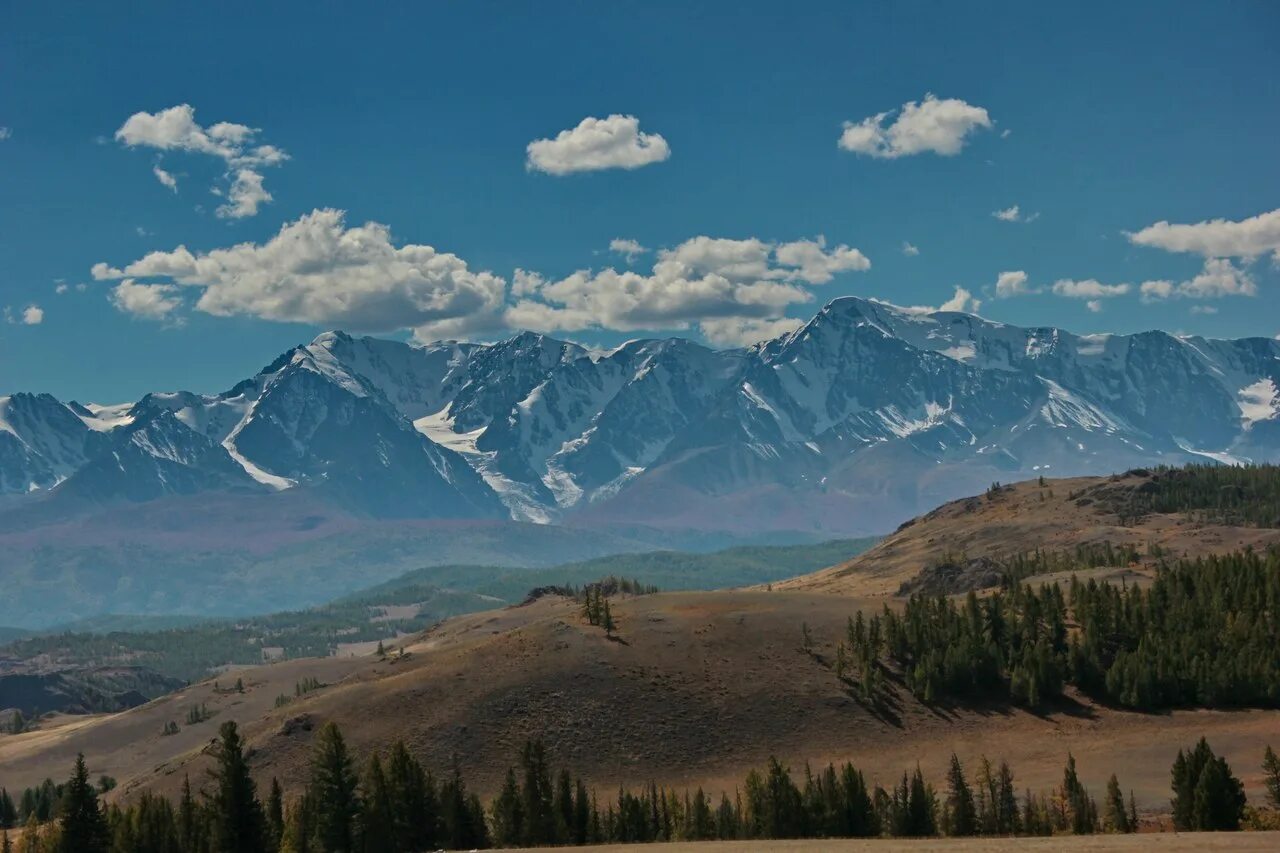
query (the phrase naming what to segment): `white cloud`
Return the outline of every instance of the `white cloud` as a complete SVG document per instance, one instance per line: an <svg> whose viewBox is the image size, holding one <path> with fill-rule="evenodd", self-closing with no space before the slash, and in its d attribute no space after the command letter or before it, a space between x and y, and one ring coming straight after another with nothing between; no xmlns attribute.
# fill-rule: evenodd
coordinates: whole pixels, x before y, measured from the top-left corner
<svg viewBox="0 0 1280 853"><path fill-rule="evenodd" d="M262 175L248 168L242 168L237 171L227 194L228 202L218 207L216 213L218 217L239 219L256 215L260 204L272 201L272 196L263 187L263 179Z"/></svg>
<svg viewBox="0 0 1280 853"><path fill-rule="evenodd" d="M60 282L55 285L54 291L58 295L62 295L68 292L69 286L64 282Z"/></svg>
<svg viewBox="0 0 1280 853"><path fill-rule="evenodd" d="M704 336L713 346L724 347L741 347L776 338L794 331L804 325L803 321L786 317L775 319L730 318L710 319L700 321L699 326Z"/></svg>
<svg viewBox="0 0 1280 853"><path fill-rule="evenodd" d="M21 322L25 325L38 325L42 323L44 319L44 310L37 305L32 304L28 306L22 311L21 318Z"/></svg>
<svg viewBox="0 0 1280 853"><path fill-rule="evenodd" d="M1000 273L997 279L995 292L996 298L1007 298L1035 293L1039 291L1028 286L1028 277L1025 271L1018 270L1014 271L1005 271Z"/></svg>
<svg viewBox="0 0 1280 853"><path fill-rule="evenodd" d="M908 241L904 241L902 245L902 253L909 257L919 256L920 252L919 248Z"/></svg>
<svg viewBox="0 0 1280 853"><path fill-rule="evenodd" d="M1211 305L1195 305L1190 308L1190 314L1213 315L1218 313L1218 308Z"/></svg>
<svg viewBox="0 0 1280 853"><path fill-rule="evenodd" d="M153 173L157 179L162 185L176 193L177 191L177 182L175 177L169 172L157 165L153 167Z"/></svg>
<svg viewBox="0 0 1280 853"><path fill-rule="evenodd" d="M701 328L708 338L724 344L767 338L796 324L785 316L789 307L814 300L813 289L840 273L868 269L871 263L860 251L847 245L830 246L822 238L777 243L754 239L694 238L658 253L649 272L622 269L582 270L554 281L528 269L516 269L510 283L488 272L472 271L463 259L424 245L394 245L389 228L376 222L348 228L341 210L318 210L284 226L263 244L248 243L197 253L184 247L150 253L121 267L99 261L91 270L96 280L119 280L111 299L122 311L158 319L170 317L185 301L183 293L195 293L193 309L218 316L238 315L372 331L411 329L419 340L498 333L512 328L564 333L593 328L627 331Z"/></svg>
<svg viewBox="0 0 1280 853"><path fill-rule="evenodd" d="M167 320L182 304L178 286L166 284L140 284L131 279L124 279L111 290L109 297L113 305L119 310L137 317L153 320Z"/></svg>
<svg viewBox="0 0 1280 853"><path fill-rule="evenodd" d="M229 202L218 209L219 216L239 218L255 215L260 204L271 200L271 195L262 187L261 167L278 165L288 159L288 154L277 146L253 142L260 130L241 124L221 121L206 128L196 122L193 108L186 103L153 113L139 112L129 117L115 133L116 140L128 147L147 147L163 152L186 152L206 155L221 159L227 168L224 174ZM152 171L161 184L177 192L177 182L172 173L156 164ZM224 190L215 188L215 193L222 195Z"/></svg>
<svg viewBox="0 0 1280 853"><path fill-rule="evenodd" d="M886 127L884 123L893 112L880 113L857 122L845 122L838 144L841 149L878 158L889 159L929 152L950 157L960 152L968 136L977 129L993 127L987 110L956 99L939 99L930 93L920 102L908 102L902 106L895 120Z"/></svg>
<svg viewBox="0 0 1280 853"><path fill-rule="evenodd" d="M976 313L981 307L981 300L974 299L969 290L956 285L953 297L940 306L938 310L971 313Z"/></svg>
<svg viewBox="0 0 1280 853"><path fill-rule="evenodd" d="M1163 220L1126 236L1134 244L1158 248L1166 251L1200 254L1208 258L1221 258L1228 257L1250 259L1272 252L1276 261L1280 263L1280 209L1238 221L1218 219L1191 224L1172 224Z"/></svg>
<svg viewBox="0 0 1280 853"><path fill-rule="evenodd" d="M0 126L0 142L11 138L12 134L12 129L6 126Z"/></svg>
<svg viewBox="0 0 1280 853"><path fill-rule="evenodd" d="M1237 266L1228 258L1207 258L1201 271L1191 279L1175 284L1170 281L1148 281L1139 286L1143 301L1148 303L1173 297L1200 299L1219 298L1229 296L1255 296L1257 292L1256 282L1248 271Z"/></svg>
<svg viewBox="0 0 1280 853"><path fill-rule="evenodd" d="M419 328L465 319L464 328L492 327L504 299L505 281L487 272L472 272L461 258L425 245L394 246L388 226L372 222L347 229L342 211L322 208L284 225L277 234L263 244L246 243L196 254L181 246L169 252L155 251L119 269L100 262L91 269L95 279L154 279L198 290L195 309L218 316L248 315L271 320L342 326L371 331ZM440 328L459 329L458 322Z"/></svg>
<svg viewBox="0 0 1280 853"><path fill-rule="evenodd" d="M842 244L827 250L824 239L771 243L753 238L739 240L703 237L692 238L674 248L660 251L649 274L608 268L598 271L582 270L555 282L542 282L507 309L504 315L507 326L553 332L600 328L624 330L687 328L695 323L718 342L743 341L752 336L769 337L768 330L782 328L786 307L814 299L807 286L825 284L838 272L869 269L870 263L859 250Z"/></svg>
<svg viewBox="0 0 1280 853"><path fill-rule="evenodd" d="M1152 280L1141 283L1140 288L1141 299L1144 303L1162 299L1166 299L1173 295L1176 286L1173 282L1166 280Z"/></svg>
<svg viewBox="0 0 1280 853"><path fill-rule="evenodd" d="M632 264L637 257L650 251L634 239L616 238L610 241L609 247L610 251L620 254L624 256L628 264Z"/></svg>
<svg viewBox="0 0 1280 853"><path fill-rule="evenodd" d="M639 120L633 116L615 114L603 119L587 117L574 128L562 131L553 139L536 139L527 145L527 168L555 175L614 168L633 169L669 159L670 149L662 135L642 133L639 129Z"/></svg>
<svg viewBox="0 0 1280 853"><path fill-rule="evenodd" d="M1007 222L1016 222L1027 223L1034 222L1041 215L1037 212L1024 215L1021 211L1019 205L1015 204L1008 208L1001 210L993 211L991 215L996 219Z"/></svg>
<svg viewBox="0 0 1280 853"><path fill-rule="evenodd" d="M1086 302L1086 306L1089 311L1095 313L1100 313L1103 309L1103 305L1101 301L1097 299L1091 299Z"/></svg>
<svg viewBox="0 0 1280 853"><path fill-rule="evenodd" d="M1131 285L1126 283L1116 284L1104 284L1092 279L1082 280L1063 279L1054 283L1051 289L1054 294L1062 297L1095 300L1103 298L1111 298L1127 294L1131 289Z"/></svg>

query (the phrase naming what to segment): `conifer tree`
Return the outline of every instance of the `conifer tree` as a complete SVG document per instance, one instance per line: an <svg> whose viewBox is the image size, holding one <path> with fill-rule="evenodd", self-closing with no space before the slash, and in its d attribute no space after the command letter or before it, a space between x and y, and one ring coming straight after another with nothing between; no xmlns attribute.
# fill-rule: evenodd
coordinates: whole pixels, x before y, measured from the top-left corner
<svg viewBox="0 0 1280 853"><path fill-rule="evenodd" d="M380 757L375 751L370 757L362 786L360 798L362 809L359 825L361 845L366 853L393 853L398 850L395 840L393 806L389 787Z"/></svg>
<svg viewBox="0 0 1280 853"><path fill-rule="evenodd" d="M284 814L283 791L279 781L276 777L272 777L271 784L266 810L268 849L279 849L284 831Z"/></svg>
<svg viewBox="0 0 1280 853"><path fill-rule="evenodd" d="M1103 823L1104 831L1111 833L1128 833L1133 831L1130 825L1123 795L1116 776L1113 772L1108 781L1104 806Z"/></svg>
<svg viewBox="0 0 1280 853"><path fill-rule="evenodd" d="M965 779L962 766L957 756L953 752L948 773L949 791L947 803L948 811L948 834L954 836L971 836L977 833L977 818L973 795Z"/></svg>
<svg viewBox="0 0 1280 853"><path fill-rule="evenodd" d="M1269 744L1265 749L1263 764L1264 781L1269 802L1273 808L1280 809L1280 760Z"/></svg>
<svg viewBox="0 0 1280 853"><path fill-rule="evenodd" d="M201 810L192 793L189 776L185 776L177 816L179 837L183 851L191 851L200 850L203 846L204 837Z"/></svg>
<svg viewBox="0 0 1280 853"><path fill-rule="evenodd" d="M352 853L355 849L357 822L360 806L353 763L340 730L332 721L320 728L312 761L310 792L313 802L317 837L325 853Z"/></svg>
<svg viewBox="0 0 1280 853"><path fill-rule="evenodd" d="M94 788L90 781L83 753L77 755L72 776L64 788L61 801L59 823L61 832L60 853L106 853L109 843L108 828Z"/></svg>
<svg viewBox="0 0 1280 853"><path fill-rule="evenodd" d="M524 835L524 815L520 788L513 769L509 767L501 791L491 807L494 844L503 847L517 846L523 843Z"/></svg>
<svg viewBox="0 0 1280 853"><path fill-rule="evenodd" d="M256 787L250 776L247 763L243 754L243 744L235 722L229 721L221 725L215 755L215 767L212 773L214 788L209 806L213 844L217 850L229 853L258 853L266 849L266 822L262 807L256 796Z"/></svg>
<svg viewBox="0 0 1280 853"><path fill-rule="evenodd" d="M397 742L392 750L387 769L387 775L393 807L395 844L398 849L412 851L436 848L440 830L440 815L434 780L409 753L403 742Z"/></svg>
<svg viewBox="0 0 1280 853"><path fill-rule="evenodd" d="M603 602L602 624L605 630L607 637L611 637L616 629L616 625L613 618L609 602L606 597Z"/></svg>
<svg viewBox="0 0 1280 853"><path fill-rule="evenodd" d="M1175 827L1181 830L1238 830L1246 801L1242 784L1232 773L1225 759L1215 755L1205 739L1201 739L1194 748L1185 753L1180 749L1172 769L1172 785L1174 792L1172 803Z"/></svg>

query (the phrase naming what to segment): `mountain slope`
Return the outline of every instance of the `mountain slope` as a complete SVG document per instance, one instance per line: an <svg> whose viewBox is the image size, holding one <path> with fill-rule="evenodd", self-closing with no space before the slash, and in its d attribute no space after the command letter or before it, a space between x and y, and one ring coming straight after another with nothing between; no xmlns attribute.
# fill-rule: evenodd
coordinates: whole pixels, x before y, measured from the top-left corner
<svg viewBox="0 0 1280 853"><path fill-rule="evenodd" d="M994 480L1104 474L1135 467L1203 460L1260 462L1280 460L1280 340L1211 340L1153 331L1130 335L1078 335L1055 328L1019 328L956 312L923 312L847 296L831 302L799 330L751 348L718 352L680 339L632 341L606 352L527 333L493 344L445 342L422 346L328 332L284 355L223 394L155 393L132 405L102 407L60 403L49 396L15 395L0 402L0 485L9 505L30 503L99 458L111 435L153 409L167 409L182 424L222 448L252 481L275 491L301 490L352 512L378 517L515 519L540 523L639 524L669 529L826 536L877 533L941 502L978 491ZM167 494L157 466L137 466L135 495Z"/></svg>

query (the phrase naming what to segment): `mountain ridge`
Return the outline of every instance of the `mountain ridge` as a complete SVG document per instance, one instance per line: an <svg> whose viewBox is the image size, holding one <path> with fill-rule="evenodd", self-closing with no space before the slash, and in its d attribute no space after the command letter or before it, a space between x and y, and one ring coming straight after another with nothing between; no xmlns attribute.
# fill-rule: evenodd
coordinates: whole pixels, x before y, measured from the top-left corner
<svg viewBox="0 0 1280 853"><path fill-rule="evenodd" d="M449 341L418 345L330 331L287 351L222 394L150 393L134 404L94 407L29 393L0 398L0 491L13 506L84 492L98 503L140 500L189 488L303 489L369 517L513 519L545 524L573 520L729 531L802 530L836 535L878 533L935 504L973 492L995 479L1100 474L1148 465L1211 459L1224 463L1280 460L1280 342L1264 338L1210 339L1150 331L1127 335L1079 335L1053 327L1017 327L958 312L906 309L857 296L833 299L796 331L749 347L716 351L683 338L639 339L602 351L527 331L492 345ZM105 458L120 431L162 409L172 414L171 441L185 428L213 446L205 451L119 475Z"/></svg>

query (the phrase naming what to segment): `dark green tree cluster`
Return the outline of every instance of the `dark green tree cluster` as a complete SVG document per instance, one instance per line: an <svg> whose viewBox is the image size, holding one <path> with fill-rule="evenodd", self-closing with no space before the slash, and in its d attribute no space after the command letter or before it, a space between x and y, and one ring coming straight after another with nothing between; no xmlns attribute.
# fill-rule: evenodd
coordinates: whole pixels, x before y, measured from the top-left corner
<svg viewBox="0 0 1280 853"><path fill-rule="evenodd" d="M1151 587L1072 580L1065 595L1060 584L1015 584L981 599L971 592L962 603L944 596L911 596L900 614L886 606L881 616L865 624L860 614L849 622L846 638L837 645L833 669L844 680L854 665L867 694L894 669L911 692L924 701L1012 701L1036 708L1060 694L1068 682L1098 699L1141 710L1181 707L1280 707L1280 551L1244 552L1159 564Z"/></svg>
<svg viewBox="0 0 1280 853"><path fill-rule="evenodd" d="M1183 831L1194 830L1237 830L1244 815L1246 800L1242 784L1233 774L1225 759L1216 755L1202 737L1196 746L1186 751L1179 750L1171 771L1174 795L1172 799L1173 818L1176 828Z"/></svg>
<svg viewBox="0 0 1280 853"><path fill-rule="evenodd" d="M1161 468L1154 471L1149 479L1128 494L1124 514L1132 519L1151 513L1189 513L1203 521L1222 524L1259 527L1280 527L1280 465L1190 465L1182 468Z"/></svg>
<svg viewBox="0 0 1280 853"><path fill-rule="evenodd" d="M1034 590L1024 585L980 600L971 591L962 606L943 596L912 596L901 615L886 607L883 615L885 642L889 657L900 670L908 689L927 703L946 698L980 700L1010 697L1034 708L1061 692L1067 647L1066 606L1060 587L1053 585Z"/></svg>
<svg viewBox="0 0 1280 853"><path fill-rule="evenodd" d="M1160 566L1151 589L1072 581L1070 596L1072 613L1080 628L1069 653L1071 679L1084 691L1134 709L1149 710L1180 706L1231 707L1275 707L1280 704L1280 580L1280 554L1245 551Z"/></svg>

